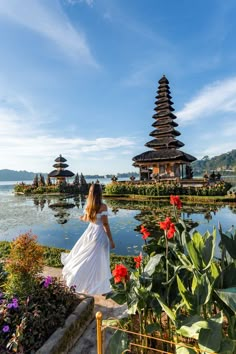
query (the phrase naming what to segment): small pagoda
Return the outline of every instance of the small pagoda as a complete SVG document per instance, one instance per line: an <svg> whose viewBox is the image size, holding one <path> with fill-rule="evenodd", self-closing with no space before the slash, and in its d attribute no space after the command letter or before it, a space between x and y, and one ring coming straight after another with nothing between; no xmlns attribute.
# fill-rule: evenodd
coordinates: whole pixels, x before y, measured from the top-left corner
<svg viewBox="0 0 236 354"><path fill-rule="evenodd" d="M74 176L74 173L66 169L68 166L69 165L64 162L68 161L61 155L55 159L55 161L56 163L52 166L56 169L52 171L47 175L51 178L56 178L57 184L59 184L67 180L65 179Z"/></svg>
<svg viewBox="0 0 236 354"><path fill-rule="evenodd" d="M159 86L157 91L155 113L153 117L155 121L152 125L154 129L149 135L154 138L144 145L152 149L134 157L133 160L134 161L133 166L138 167L140 171L140 180L161 179L192 179L192 173L191 162L196 161L195 157L184 152L178 149L184 146L182 142L176 139L176 137L180 136L180 132L174 128L178 127L178 125L175 121L177 117L173 113L174 109L172 106L173 104L171 94L170 96L169 82L164 74L163 76L159 81Z"/></svg>

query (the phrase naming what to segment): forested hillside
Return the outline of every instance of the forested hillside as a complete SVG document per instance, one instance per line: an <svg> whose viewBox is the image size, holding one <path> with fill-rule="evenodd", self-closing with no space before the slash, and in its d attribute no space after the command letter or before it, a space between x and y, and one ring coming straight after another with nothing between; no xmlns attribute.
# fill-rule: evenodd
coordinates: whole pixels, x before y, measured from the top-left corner
<svg viewBox="0 0 236 354"><path fill-rule="evenodd" d="M203 175L205 172L218 171L222 174L226 175L229 174L236 174L236 148L230 152L224 153L218 156L211 158L205 155L202 159L194 161L192 164L193 172L194 176L199 175ZM20 182L26 180L33 180L36 173L34 172L29 172L24 170L22 171L18 171L6 169L2 169L0 172L0 181L18 181ZM118 178L126 177L133 175L138 178L138 173L137 172L117 173ZM107 175L108 178L113 175ZM84 177L90 177L89 175ZM44 173L41 174L45 175Z"/></svg>
<svg viewBox="0 0 236 354"><path fill-rule="evenodd" d="M208 156L204 156L202 159L194 161L192 164L193 171L194 175L200 174L201 175L205 173L206 172L215 171L224 172L224 174L229 174L236 173L236 149L235 149L230 152L225 153L218 156L212 157L214 158L209 158Z"/></svg>
<svg viewBox="0 0 236 354"><path fill-rule="evenodd" d="M34 172L22 171L18 171L6 169L2 169L1 171L0 169L0 181L18 181L20 182L24 180L33 180L35 173Z"/></svg>

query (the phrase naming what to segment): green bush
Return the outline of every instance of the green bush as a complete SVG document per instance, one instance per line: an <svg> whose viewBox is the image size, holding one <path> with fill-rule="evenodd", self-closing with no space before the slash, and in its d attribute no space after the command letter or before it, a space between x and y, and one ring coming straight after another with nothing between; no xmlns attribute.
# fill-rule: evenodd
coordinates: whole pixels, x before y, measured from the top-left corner
<svg viewBox="0 0 236 354"><path fill-rule="evenodd" d="M206 186L200 187L191 186L187 187L183 187L180 183L172 182L158 182L149 184L147 183L142 183L138 184L127 182L113 182L105 186L105 193L109 195L130 194L148 196L154 196L182 195L187 195L210 196L222 196L227 194L227 192L231 187L230 183L221 182L217 184L213 185Z"/></svg>

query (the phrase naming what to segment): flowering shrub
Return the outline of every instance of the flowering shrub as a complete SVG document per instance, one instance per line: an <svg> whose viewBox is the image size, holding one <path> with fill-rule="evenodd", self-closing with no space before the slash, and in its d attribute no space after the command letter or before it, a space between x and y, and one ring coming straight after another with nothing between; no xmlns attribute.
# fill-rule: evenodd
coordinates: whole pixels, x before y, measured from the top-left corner
<svg viewBox="0 0 236 354"><path fill-rule="evenodd" d="M122 320L122 328L133 330L134 326L142 334L157 336L176 341L175 349L165 343L161 349L165 352L175 352L179 354L195 354L195 347L201 354L210 353L232 354L236 352L236 237L236 233L224 232L219 226L222 254L220 261L214 257L216 238L216 229L214 228L212 233L207 232L203 235L194 230L189 230L179 216L182 205L180 198L175 195L170 195L170 202L173 206L174 223L168 215L164 221L159 222L159 227L162 234L155 235L150 233L144 224L140 230L144 237L144 254L134 258L135 266L124 270L119 264L124 276L117 280L117 272L113 273L114 279L112 280L113 292L107 296L120 304L127 303L128 309L128 317ZM112 337L109 349L116 348L117 352L128 350L130 338L127 333L117 330ZM145 337L141 341L132 337L132 342L136 342L143 347L151 346L149 338ZM184 347L187 342L189 347Z"/></svg>
<svg viewBox="0 0 236 354"><path fill-rule="evenodd" d="M42 346L56 328L63 325L66 318L73 310L78 303L78 299L75 294L74 288L69 289L56 279L49 276L45 278L41 277L37 277L34 284L34 287L24 300L17 297L10 297L3 293L0 294L0 353L32 353Z"/></svg>
<svg viewBox="0 0 236 354"><path fill-rule="evenodd" d="M19 297L25 296L29 293L34 285L35 280L35 276L43 270L43 249L37 242L37 236L32 234L31 232L27 232L27 233L19 235L10 245L10 253L5 263L5 268L8 274L7 281L5 285L5 291L10 295L17 293Z"/></svg>
<svg viewBox="0 0 236 354"><path fill-rule="evenodd" d="M69 289L56 279L49 276L43 277L39 275L43 269L43 247L37 244L37 237L30 232L19 235L10 245L10 252L6 261L1 264L1 272L4 280L1 284L0 303L0 353L33 353L44 343L57 327L62 326L67 316L75 307L79 301L75 293L74 287Z"/></svg>

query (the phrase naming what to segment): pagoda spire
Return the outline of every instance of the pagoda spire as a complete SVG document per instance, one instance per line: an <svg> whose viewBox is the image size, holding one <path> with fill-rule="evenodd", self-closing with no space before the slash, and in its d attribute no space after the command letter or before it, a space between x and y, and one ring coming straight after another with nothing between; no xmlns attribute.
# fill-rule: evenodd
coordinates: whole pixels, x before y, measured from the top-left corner
<svg viewBox="0 0 236 354"><path fill-rule="evenodd" d="M75 176L74 175L74 173L66 169L68 166L69 165L64 162L68 161L60 154L55 160L56 163L52 166L57 169L50 172L48 175L50 177L56 178L58 183L61 183L66 180L66 178Z"/></svg>
<svg viewBox="0 0 236 354"><path fill-rule="evenodd" d="M155 120L152 125L155 129L148 135L154 138L145 144L150 150L138 155L133 158L133 166L140 168L140 180L148 180L153 178L153 176L158 176L158 178L178 178L176 179L192 178L191 168L190 164L197 158L178 149L185 145L175 137L180 136L180 132L174 128L179 127L175 120L177 118L174 112L173 103L169 86L169 82L164 74L157 84L159 84L155 98L155 114L151 117Z"/></svg>
<svg viewBox="0 0 236 354"><path fill-rule="evenodd" d="M149 135L155 138L144 145L151 148L156 150L161 149L177 149L185 145L175 138L180 135L180 132L174 129L179 125L174 121L176 117L172 112L174 111L173 104L170 93L169 82L164 74L163 77L159 81L159 86L157 92L156 101L155 103L156 105L154 109L156 112L153 116L155 122L151 125L156 128Z"/></svg>

